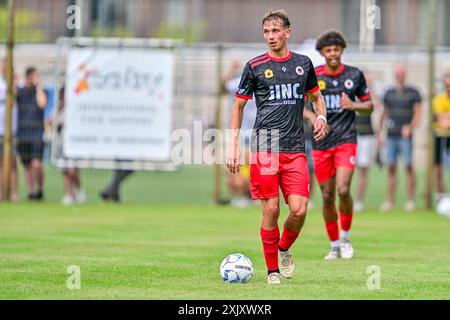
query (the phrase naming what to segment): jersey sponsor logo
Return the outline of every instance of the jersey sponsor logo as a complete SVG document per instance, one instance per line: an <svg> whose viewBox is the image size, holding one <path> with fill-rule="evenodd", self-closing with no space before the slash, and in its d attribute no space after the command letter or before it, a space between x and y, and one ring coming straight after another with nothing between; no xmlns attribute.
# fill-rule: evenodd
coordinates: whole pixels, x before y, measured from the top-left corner
<svg viewBox="0 0 450 320"><path fill-rule="evenodd" d="M273 77L274 75L272 69L267 69L264 71L264 75L266 79L269 79Z"/></svg>
<svg viewBox="0 0 450 320"><path fill-rule="evenodd" d="M269 101L284 99L303 99L303 94L299 94L300 83L295 83L293 84L289 83L287 84L275 85L271 85L269 88L270 92Z"/></svg>
<svg viewBox="0 0 450 320"><path fill-rule="evenodd" d="M325 95L323 96L326 104L327 106L327 113L334 113L341 112L342 110L340 107L340 95L336 95Z"/></svg>
<svg viewBox="0 0 450 320"><path fill-rule="evenodd" d="M347 79L344 83L345 88L349 90L353 88L354 84L352 80L351 79Z"/></svg>
<svg viewBox="0 0 450 320"><path fill-rule="evenodd" d="M297 74L301 76L304 75L304 70L301 66L297 66L295 70Z"/></svg>
<svg viewBox="0 0 450 320"><path fill-rule="evenodd" d="M318 82L319 88L321 91L325 90L326 88L326 82L323 80L319 80Z"/></svg>

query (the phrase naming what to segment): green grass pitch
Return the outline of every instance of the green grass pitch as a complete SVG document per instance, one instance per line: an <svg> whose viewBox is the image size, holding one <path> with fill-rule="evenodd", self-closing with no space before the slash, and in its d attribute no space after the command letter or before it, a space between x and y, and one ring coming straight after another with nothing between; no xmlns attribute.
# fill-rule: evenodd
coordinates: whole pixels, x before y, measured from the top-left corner
<svg viewBox="0 0 450 320"><path fill-rule="evenodd" d="M280 287L269 287L266 283L266 273L259 235L260 213L258 208L238 210L227 207L174 205L90 204L67 208L55 203L23 203L18 205L0 204L0 299L450 299L450 220L431 212L420 211L413 213L400 212L384 213L370 211L355 216L352 234L356 257L350 261L324 261L323 257L329 249L320 212L316 209L310 212L303 232L293 248L297 271L293 279L284 281ZM255 266L255 275L248 284L229 284L222 282L219 273L219 264L226 255L235 252L240 252L249 256ZM67 289L67 268L71 265L79 266L81 271L81 289ZM379 266L381 273L381 286L379 290L369 290L367 286L368 277L367 268L372 265ZM286 216L286 208L282 208L282 219Z"/></svg>
<svg viewBox="0 0 450 320"><path fill-rule="evenodd" d="M313 197L316 208L309 213L304 231L293 249L298 272L293 279L286 281L278 288L268 287L259 235L260 213L258 208L242 210L212 206L212 167L192 166L173 173L140 172L129 178L122 187L124 203L120 205L102 204L97 195L110 179L112 173L107 170L82 170L83 183L88 195L88 204L66 208L58 203L62 196L62 182L59 170L46 165L45 203L0 204L0 299L341 299L450 299L450 221L432 212L407 212L379 213L378 208L385 196L386 171L375 168L371 171L366 204L368 211L355 216L352 234L356 255L353 261L324 261L323 257L329 248L319 208L320 202L317 186ZM242 252L251 258L255 268L254 278L246 285L222 283L218 269L223 257L234 252ZM67 268L72 265L79 266L81 271L81 290L67 289ZM377 265L381 272L381 289L368 290L368 266ZM397 205L400 209L405 199L403 169L400 173ZM418 172L418 206L423 206L423 173ZM26 197L21 175L21 198ZM282 207L282 219L288 211Z"/></svg>

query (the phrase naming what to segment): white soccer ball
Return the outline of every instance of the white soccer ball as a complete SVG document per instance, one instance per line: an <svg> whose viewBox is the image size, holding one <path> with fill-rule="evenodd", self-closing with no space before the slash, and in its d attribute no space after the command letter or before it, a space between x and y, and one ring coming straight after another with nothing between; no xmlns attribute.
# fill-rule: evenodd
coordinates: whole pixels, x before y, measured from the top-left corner
<svg viewBox="0 0 450 320"><path fill-rule="evenodd" d="M225 282L232 283L245 283L249 281L253 275L253 267L252 263L248 257L242 254L238 253L234 253L227 256L222 262L220 266L220 273L222 278Z"/></svg>
<svg viewBox="0 0 450 320"><path fill-rule="evenodd" d="M438 213L445 216L450 217L450 197L443 197L438 203L436 208Z"/></svg>

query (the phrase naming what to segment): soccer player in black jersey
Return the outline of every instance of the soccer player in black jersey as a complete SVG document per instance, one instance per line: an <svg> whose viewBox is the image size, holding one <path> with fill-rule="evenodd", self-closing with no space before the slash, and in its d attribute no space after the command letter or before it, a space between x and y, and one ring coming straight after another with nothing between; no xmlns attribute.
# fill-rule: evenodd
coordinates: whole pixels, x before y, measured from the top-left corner
<svg viewBox="0 0 450 320"><path fill-rule="evenodd" d="M329 239L331 243L331 252L324 258L328 260L339 258L349 259L353 257L354 251L349 238L349 233L352 221L353 207L353 202L350 192L350 187L356 160L357 130L356 129L355 112L370 114L373 110L373 105L364 75L357 67L341 64L341 57L346 47L346 40L342 33L333 30L323 33L316 42L316 48L326 60L326 64L315 68L319 86L327 106L327 118L330 132L322 141L313 141L313 158L316 176L321 188L323 201L323 214ZM335 206L336 191L339 198L339 207ZM339 235L338 219L342 229Z"/></svg>
<svg viewBox="0 0 450 320"><path fill-rule="evenodd" d="M283 9L267 12L262 23L264 38L269 48L268 52L250 60L245 66L238 91L236 91L231 120L231 137L227 154L227 165L231 173L239 172L240 162L238 135L246 102L254 96L256 101L257 113L252 136L251 146L252 150L250 171L252 199L261 199L262 221L260 232L268 273L268 284L280 284L280 274L286 278L292 277L294 270L294 263L289 249L297 238L305 221L309 191L309 179L303 132L303 113L305 94L312 101L317 118L314 124L314 138L318 141L324 138L327 132L326 107L319 90L313 65L308 57L288 51L287 42L291 32L289 18ZM285 222L281 238L278 225L278 218L280 213L279 202L279 190L280 186L285 200L289 206L290 212Z"/></svg>

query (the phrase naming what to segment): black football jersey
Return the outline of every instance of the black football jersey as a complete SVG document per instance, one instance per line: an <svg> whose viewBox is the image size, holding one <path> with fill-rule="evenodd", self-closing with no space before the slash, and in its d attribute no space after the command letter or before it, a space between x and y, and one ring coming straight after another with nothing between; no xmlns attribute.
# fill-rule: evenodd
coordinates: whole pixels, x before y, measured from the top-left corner
<svg viewBox="0 0 450 320"><path fill-rule="evenodd" d="M257 109L256 120L254 125L252 137L252 151L265 151L289 153L305 152L303 128L303 110L305 98L305 94L318 90L317 79L313 65L308 57L297 53L289 52L288 57L281 59L270 57L267 53L250 60L245 66L239 87L234 96L245 99L252 99L254 94Z"/></svg>
<svg viewBox="0 0 450 320"><path fill-rule="evenodd" d="M326 72L325 65L315 68L319 87L324 98L327 108L327 119L329 127L329 132L325 139L318 142L313 140L313 149L320 150L324 150L348 143L357 143L356 112L342 109L340 101L342 93L345 92L353 102L357 98L361 101L367 101L370 97L370 93L364 75L358 68L351 66L342 64L340 69L336 73L332 74Z"/></svg>

